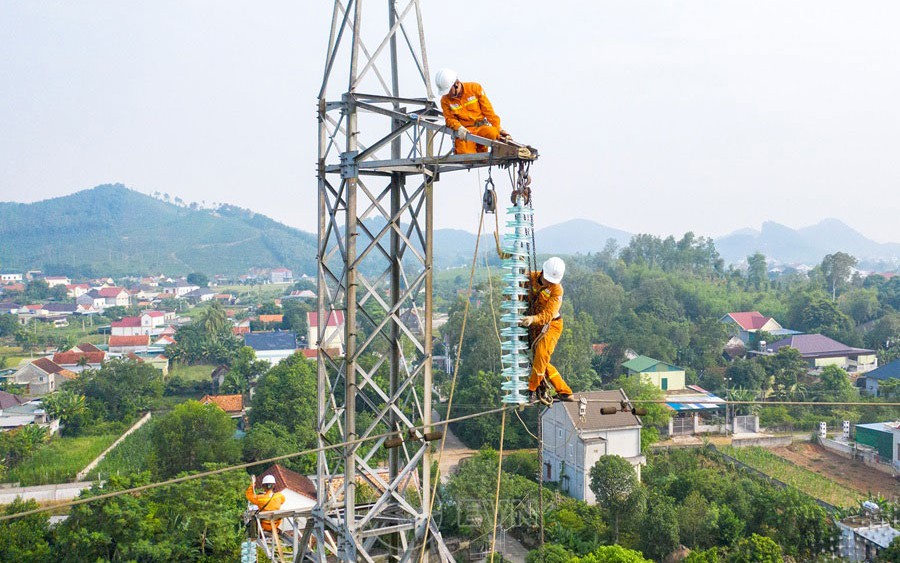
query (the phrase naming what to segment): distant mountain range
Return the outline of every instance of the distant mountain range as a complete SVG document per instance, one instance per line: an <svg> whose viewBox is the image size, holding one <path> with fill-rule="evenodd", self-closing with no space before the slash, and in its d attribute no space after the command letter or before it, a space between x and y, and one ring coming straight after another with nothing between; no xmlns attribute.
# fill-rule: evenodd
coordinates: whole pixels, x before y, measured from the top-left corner
<svg viewBox="0 0 900 563"><path fill-rule="evenodd" d="M297 273L315 274L316 235L289 227L253 211L226 205L213 210L173 204L115 184L101 186L62 197L28 204L0 202L0 270L46 269L61 273L93 272L108 275L163 273L178 275L196 271L211 274L242 274L252 267L289 267ZM876 243L836 219L827 219L815 225L795 230L771 221L764 223L761 230L742 229L715 240L716 247L727 263L739 263L758 250L770 260L786 264L818 264L826 254L842 250L857 257L863 267L884 270L895 269L900 262L900 243ZM610 238L621 247L627 245L633 234L584 219L573 219L536 231L536 249L542 254L588 254L602 251ZM455 229L435 229L435 265L438 269L469 264L476 237L473 233ZM480 248L489 252L495 244L491 233L484 235Z"/></svg>
<svg viewBox="0 0 900 563"><path fill-rule="evenodd" d="M111 275L165 273L172 275L200 272L211 274L242 274L252 267L289 267L297 273L315 274L316 236L287 226L259 214L233 206L222 206L215 210L185 207L166 202L116 184L100 186L62 197L31 203L0 203L0 270L46 269L62 273L77 272L92 272Z"/></svg>
<svg viewBox="0 0 900 563"><path fill-rule="evenodd" d="M871 267L896 267L900 260L900 243L878 243L867 238L838 219L829 218L811 226L795 229L773 222L764 222L761 230L743 229L716 239L715 246L727 263L737 263L758 251L779 262L789 264L802 263L813 265L820 263L825 255L840 251L850 254Z"/></svg>

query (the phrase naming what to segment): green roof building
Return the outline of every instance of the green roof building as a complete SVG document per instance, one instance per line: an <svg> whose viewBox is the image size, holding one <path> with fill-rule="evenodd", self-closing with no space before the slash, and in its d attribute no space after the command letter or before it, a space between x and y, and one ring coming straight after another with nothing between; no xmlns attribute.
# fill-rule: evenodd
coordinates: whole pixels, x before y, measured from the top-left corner
<svg viewBox="0 0 900 563"><path fill-rule="evenodd" d="M642 380L652 384L664 391L682 390L685 389L685 372L683 368L658 360L645 356L638 356L622 364L626 369L629 376L634 375L640 375Z"/></svg>

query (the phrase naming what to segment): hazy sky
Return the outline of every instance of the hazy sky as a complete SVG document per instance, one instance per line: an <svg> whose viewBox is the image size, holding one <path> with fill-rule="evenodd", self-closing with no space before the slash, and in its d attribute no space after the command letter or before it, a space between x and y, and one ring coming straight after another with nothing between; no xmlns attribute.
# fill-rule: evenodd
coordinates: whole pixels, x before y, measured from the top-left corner
<svg viewBox="0 0 900 563"><path fill-rule="evenodd" d="M515 137L538 147L542 156L534 168L536 220L543 227L579 216L633 232L720 235L770 219L798 228L834 216L878 241L900 241L900 50L898 2L778 1L548 1L422 0L430 67L456 66L463 80L481 81L507 128ZM103 183L120 182L145 193L160 191L191 201L226 202L256 210L304 230L315 230L316 97L321 79L331 11L331 1L80 1L0 0L0 201L33 201L62 195ZM480 202L479 174L470 171L439 182L437 226L475 230Z"/></svg>

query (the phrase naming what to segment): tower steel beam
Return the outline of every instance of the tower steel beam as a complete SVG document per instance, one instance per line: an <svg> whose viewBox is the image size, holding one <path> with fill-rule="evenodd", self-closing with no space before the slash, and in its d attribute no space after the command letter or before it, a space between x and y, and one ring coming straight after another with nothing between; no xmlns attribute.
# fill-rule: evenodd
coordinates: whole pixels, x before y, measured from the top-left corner
<svg viewBox="0 0 900 563"><path fill-rule="evenodd" d="M424 433L412 429L432 422L432 344L433 184L443 172L514 163L520 155L505 145L479 138L472 139L493 151L471 155L452 155L453 135L433 101L419 0L362 1L335 0L318 105L318 242L317 431L319 446L352 441L360 437L391 432L404 439L400 447L386 448L384 439L317 454L317 502L312 512L313 547L303 552L307 558L322 561L335 556L342 561L417 560L426 534L430 558L447 561L450 557L429 510L431 487L431 446Z"/></svg>

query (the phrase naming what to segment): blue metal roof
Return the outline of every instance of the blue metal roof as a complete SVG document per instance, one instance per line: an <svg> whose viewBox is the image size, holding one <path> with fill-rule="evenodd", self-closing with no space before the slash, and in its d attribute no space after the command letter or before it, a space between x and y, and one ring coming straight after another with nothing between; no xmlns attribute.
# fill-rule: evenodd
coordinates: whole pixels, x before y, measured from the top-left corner
<svg viewBox="0 0 900 563"><path fill-rule="evenodd" d="M900 378L900 358L866 373L863 375L868 379L874 379L883 380L895 378Z"/></svg>
<svg viewBox="0 0 900 563"><path fill-rule="evenodd" d="M692 412L714 410L724 407L725 400L697 386L688 386L688 388L697 392L680 396L676 395L667 397L666 406L677 412Z"/></svg>
<svg viewBox="0 0 900 563"><path fill-rule="evenodd" d="M265 332L244 334L244 343L256 351L293 350L298 349L296 334L292 331L276 331L274 332Z"/></svg>

